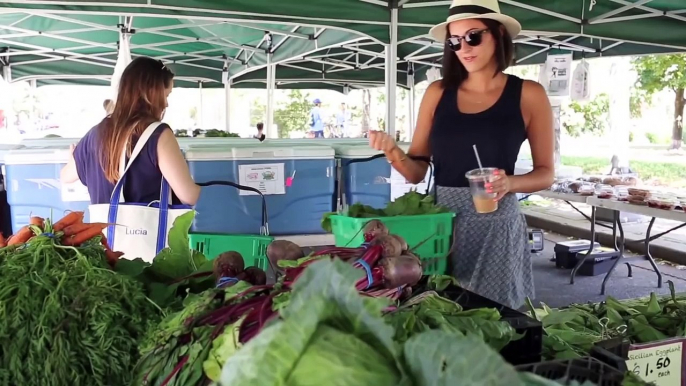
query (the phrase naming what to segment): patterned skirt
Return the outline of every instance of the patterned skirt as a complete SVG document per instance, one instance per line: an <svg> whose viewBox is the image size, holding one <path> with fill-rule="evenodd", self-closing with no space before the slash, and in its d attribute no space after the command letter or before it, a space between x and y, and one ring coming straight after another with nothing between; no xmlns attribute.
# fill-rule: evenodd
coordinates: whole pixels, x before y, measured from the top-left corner
<svg viewBox="0 0 686 386"><path fill-rule="evenodd" d="M497 211L487 214L476 213L469 188L438 187L437 189L438 203L449 208L457 213L455 222L453 251L449 262L453 276L458 280L461 286L483 296L515 309L523 305L526 297L534 297L534 287L530 249L526 221L520 210L519 203L514 194L508 194L499 202Z"/></svg>

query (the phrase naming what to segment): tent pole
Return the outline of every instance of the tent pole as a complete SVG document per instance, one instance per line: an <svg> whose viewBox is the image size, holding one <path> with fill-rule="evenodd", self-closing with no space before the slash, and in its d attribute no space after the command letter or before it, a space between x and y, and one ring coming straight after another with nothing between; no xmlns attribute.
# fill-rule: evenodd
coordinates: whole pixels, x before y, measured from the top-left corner
<svg viewBox="0 0 686 386"><path fill-rule="evenodd" d="M272 53L267 53L267 105L266 130L266 134L268 138L276 138L276 136L273 128L274 106L273 107L274 101L274 91L275 85L274 66L272 63Z"/></svg>
<svg viewBox="0 0 686 386"><path fill-rule="evenodd" d="M397 37L398 27L398 9L396 3L390 10L391 14L390 35L390 43L386 47L386 71L387 75L386 96L386 130L388 134L395 138L396 134L396 99L397 77L397 49L398 41Z"/></svg>
<svg viewBox="0 0 686 386"><path fill-rule="evenodd" d="M231 132L231 78L224 85L224 99L225 104L224 109L225 109L224 113L224 117L225 121L224 124L226 128L226 132L229 133Z"/></svg>
<svg viewBox="0 0 686 386"><path fill-rule="evenodd" d="M414 133L415 123L415 86L414 63L408 63L407 82L409 96L408 97L408 122L407 141L411 141Z"/></svg>
<svg viewBox="0 0 686 386"><path fill-rule="evenodd" d="M609 93L610 100L609 107L609 126L613 145L612 164L613 172L629 172L629 161L628 157L630 124L630 95L631 83L630 78L631 66L629 58L619 58L612 64L609 77L614 83Z"/></svg>
<svg viewBox="0 0 686 386"><path fill-rule="evenodd" d="M224 121L225 130L227 133L231 132L230 127L230 122L231 100L230 96L231 92L231 79L229 75L229 60L225 56L224 66L222 70L222 81L224 85L225 97L225 123Z"/></svg>
<svg viewBox="0 0 686 386"><path fill-rule="evenodd" d="M267 64L266 68L267 70L267 98L266 115L267 113L266 122L266 138L276 138L277 136L273 128L274 108L274 103L275 73L275 67L273 64L273 39L271 34L267 32L266 36L267 50L266 48Z"/></svg>
<svg viewBox="0 0 686 386"><path fill-rule="evenodd" d="M197 113L198 115L198 120L199 128L202 130L206 130L204 125L203 114L203 88L202 81L198 81L199 93L199 108Z"/></svg>

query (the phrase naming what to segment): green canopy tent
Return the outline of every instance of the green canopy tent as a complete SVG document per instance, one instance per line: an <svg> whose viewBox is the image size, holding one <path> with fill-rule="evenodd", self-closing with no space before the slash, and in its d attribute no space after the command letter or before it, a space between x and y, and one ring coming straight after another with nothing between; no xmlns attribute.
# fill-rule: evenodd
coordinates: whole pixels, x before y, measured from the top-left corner
<svg viewBox="0 0 686 386"><path fill-rule="evenodd" d="M368 37L370 46L377 45L375 52L384 55L385 68L395 68L409 62L416 66L435 66L442 46L426 39L426 34L431 26L445 19L450 1L416 0L312 0L305 5L299 0L238 0L230 1L198 0L139 0L109 1L34 1L18 0L0 2L0 12L12 13L23 12L30 20L38 15L49 15L53 18L117 17L123 15L160 20L178 20L181 16L199 23L222 23L250 28L266 24L282 31L302 31L295 28L309 28L312 36L334 31L332 39L341 47L355 51L370 48L342 42L341 34L361 33ZM549 51L559 49L572 52L578 57L676 52L686 51L686 4L679 6L674 0L500 0L502 11L518 19L523 25L522 34L516 38L518 44L517 61L523 64L543 61ZM290 48L279 53L279 47L271 55L256 55L254 64L248 63L245 69L229 70L231 77L238 78L244 73L267 65L267 57L272 65L301 54ZM387 114L395 114L394 91L398 81L397 71L390 71L384 75L387 90ZM179 73L192 79L201 76L191 69ZM286 35L287 44L299 39ZM267 83L272 86L276 78L269 76ZM234 56L226 56L234 59L245 51L240 51ZM213 39L212 35L203 35L202 39ZM393 131L393 121L389 120L389 130ZM268 66L270 75L274 66ZM230 36L220 32L219 36Z"/></svg>

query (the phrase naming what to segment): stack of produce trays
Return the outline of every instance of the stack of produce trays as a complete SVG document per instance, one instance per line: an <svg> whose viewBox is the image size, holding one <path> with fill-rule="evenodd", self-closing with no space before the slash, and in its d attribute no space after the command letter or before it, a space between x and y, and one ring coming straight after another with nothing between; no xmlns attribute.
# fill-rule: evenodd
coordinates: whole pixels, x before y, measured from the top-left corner
<svg viewBox="0 0 686 386"><path fill-rule="evenodd" d="M340 213L336 212L325 215L322 221L323 229L334 234L335 245L339 247L360 246L372 238L376 227L382 226L390 233L400 236L405 239L413 253L421 259L424 274L445 274L447 269L447 257L450 252L453 229L453 220L455 215L446 208L435 204L433 196L411 191L391 202L383 209L374 208L367 205L356 203ZM373 223L369 220L378 220Z"/></svg>

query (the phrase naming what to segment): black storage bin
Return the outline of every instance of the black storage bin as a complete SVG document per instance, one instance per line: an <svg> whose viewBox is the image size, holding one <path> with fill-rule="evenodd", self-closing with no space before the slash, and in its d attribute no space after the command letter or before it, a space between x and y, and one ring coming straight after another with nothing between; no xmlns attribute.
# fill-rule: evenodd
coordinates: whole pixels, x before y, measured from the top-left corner
<svg viewBox="0 0 686 386"><path fill-rule="evenodd" d="M627 359L630 346L630 342L623 338L619 337L602 341L597 343L591 348L590 355L595 358L621 371L627 371L626 360Z"/></svg>
<svg viewBox="0 0 686 386"><path fill-rule="evenodd" d="M466 310L478 308L494 308L498 310L502 316L502 320L508 323L515 329L517 333L524 335L521 339L511 342L501 350L500 354L510 363L515 365L540 362L542 353L542 341L543 333L542 324L536 320L518 311L460 287L451 285L443 291L438 292L440 295L454 301L459 304ZM426 289L421 281L415 292L422 292Z"/></svg>
<svg viewBox="0 0 686 386"><path fill-rule="evenodd" d="M590 382L595 385L600 386L622 386L625 378L625 373L591 357L583 357L583 358L564 360L559 360L516 366L517 370L521 372L528 372L533 373L547 379L555 381L563 385L570 385L575 381L579 384L586 382Z"/></svg>
<svg viewBox="0 0 686 386"><path fill-rule="evenodd" d="M577 272L578 275L587 276L598 276L607 273L615 262L620 256L620 252L610 249L595 249L592 253L590 257L584 262ZM577 259L581 259L586 255L586 251L577 254Z"/></svg>
<svg viewBox="0 0 686 386"><path fill-rule="evenodd" d="M590 244L590 240L574 240L557 243L554 248L556 267L567 269L573 269L577 262L577 253L584 251L588 251ZM594 242L594 249L600 247L599 242Z"/></svg>

